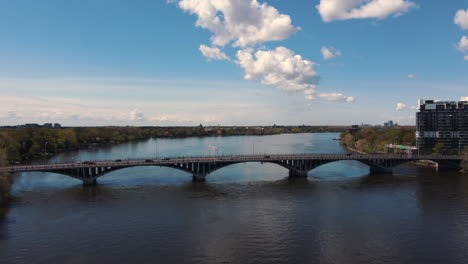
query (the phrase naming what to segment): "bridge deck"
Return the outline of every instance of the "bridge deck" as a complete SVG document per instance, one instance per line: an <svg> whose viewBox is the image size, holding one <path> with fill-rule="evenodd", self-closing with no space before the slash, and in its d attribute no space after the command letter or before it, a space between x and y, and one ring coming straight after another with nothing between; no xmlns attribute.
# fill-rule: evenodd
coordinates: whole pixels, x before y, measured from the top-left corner
<svg viewBox="0 0 468 264"><path fill-rule="evenodd" d="M56 163L25 165L18 165L5 167L1 168L9 172L40 171L48 171L68 169L93 168L98 167L111 167L115 168L122 167L145 166L160 166L183 163L217 163L221 162L225 163L256 162L278 162L286 160L304 160L315 161L356 160L362 161L383 160L405 160L409 161L424 160L448 160L459 161L463 159L463 156L457 155L393 155L381 154L377 155L355 154L350 155L346 154L293 154L267 155L246 155L195 157L182 157L141 159L117 161L113 160L103 161L93 161L92 164L82 163Z"/></svg>

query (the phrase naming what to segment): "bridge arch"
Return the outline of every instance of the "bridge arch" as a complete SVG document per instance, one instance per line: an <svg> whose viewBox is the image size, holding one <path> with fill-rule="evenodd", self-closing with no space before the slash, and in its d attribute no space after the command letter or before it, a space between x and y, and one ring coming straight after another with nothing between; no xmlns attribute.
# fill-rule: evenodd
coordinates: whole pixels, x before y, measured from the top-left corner
<svg viewBox="0 0 468 264"><path fill-rule="evenodd" d="M113 171L131 167L148 166L155 166L173 168L191 174L196 181L204 181L207 175L220 169L235 164L252 162L271 163L285 168L289 171L289 175L293 177L307 177L308 172L320 166L341 160L353 160L358 161L370 167L371 173L388 173L392 171L393 167L412 161L423 160L430 160L438 163L438 168L442 169L459 170L462 159L462 156L442 156L420 155L409 156L407 155L360 155L314 154L292 154L289 155L228 156L214 157L171 158L144 160L112 161L100 161L81 164L70 163L15 166L5 167L8 172L40 171L44 171L61 174L82 180L86 184L92 184L96 182L96 179Z"/></svg>
<svg viewBox="0 0 468 264"><path fill-rule="evenodd" d="M45 172L68 176L82 181L86 184L95 184L97 179L115 171L125 169L136 167L155 167L153 166L170 168L185 172L193 176L194 181L204 181L207 175L224 168L232 165L246 163L268 163L277 165L286 169L290 172L290 176L307 177L307 172L316 167L314 166L307 166L303 164L293 164L287 161L274 161L250 160L248 161L224 162L219 162L203 164L204 168L201 167L195 168L195 166L189 166L186 164L144 164L113 167L97 167L82 169L45 170ZM320 163L320 165L332 162L334 161L328 161ZM306 170L301 170L301 168L306 168Z"/></svg>

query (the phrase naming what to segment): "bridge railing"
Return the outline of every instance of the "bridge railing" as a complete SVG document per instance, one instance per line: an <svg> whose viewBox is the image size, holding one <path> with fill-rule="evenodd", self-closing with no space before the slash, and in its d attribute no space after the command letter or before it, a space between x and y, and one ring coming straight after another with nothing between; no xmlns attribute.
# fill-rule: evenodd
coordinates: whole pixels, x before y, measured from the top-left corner
<svg viewBox="0 0 468 264"><path fill-rule="evenodd" d="M383 159L395 159L418 160L459 160L463 157L459 155L407 155L385 154L310 154L299 153L295 154L273 154L251 155L227 155L205 156L186 156L159 158L135 159L127 159L119 161L111 160L94 161L89 163L77 163L73 162L18 165L6 167L8 171L32 170L34 169L39 170L71 168L95 167L110 166L121 166L150 165L146 162L150 159L152 164L157 165L163 165L175 163L198 162L217 162L270 161L293 160L321 159L326 160L360 160Z"/></svg>

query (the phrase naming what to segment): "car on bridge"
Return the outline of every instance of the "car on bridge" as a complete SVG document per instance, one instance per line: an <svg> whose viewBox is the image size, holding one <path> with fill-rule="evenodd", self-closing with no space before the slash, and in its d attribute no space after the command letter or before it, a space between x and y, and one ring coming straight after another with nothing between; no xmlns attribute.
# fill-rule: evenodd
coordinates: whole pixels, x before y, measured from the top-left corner
<svg viewBox="0 0 468 264"><path fill-rule="evenodd" d="M114 160L114 162L121 162L123 160L119 159L115 159L117 160Z"/></svg>
<svg viewBox="0 0 468 264"><path fill-rule="evenodd" d="M96 163L92 161L86 161L82 163L84 164L91 165L95 165Z"/></svg>
<svg viewBox="0 0 468 264"><path fill-rule="evenodd" d="M145 162L150 163L154 162L154 160L150 159L146 159Z"/></svg>

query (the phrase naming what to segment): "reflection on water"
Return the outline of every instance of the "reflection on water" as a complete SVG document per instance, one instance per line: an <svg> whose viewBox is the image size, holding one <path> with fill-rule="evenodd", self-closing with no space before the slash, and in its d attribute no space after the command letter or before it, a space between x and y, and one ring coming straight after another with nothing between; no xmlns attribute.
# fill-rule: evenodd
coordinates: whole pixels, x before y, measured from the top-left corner
<svg viewBox="0 0 468 264"><path fill-rule="evenodd" d="M312 171L306 179L289 179L287 170L274 164L249 163L229 166L209 175L206 183L192 183L190 175L169 168L145 167L120 170L100 178L98 186L82 187L79 181L60 175L45 173L25 173L15 176L13 191L17 198L0 224L0 256L5 263L129 263L403 263L465 263L468 256L468 179L457 173L438 173L429 168L419 168L406 165L397 169L395 175L368 175L368 167L357 162L344 161L324 165ZM210 154L207 145L217 145L225 152L251 154L251 142L256 142L255 152L331 153L345 151L332 139L337 134L302 134L258 137L200 138L150 141L142 143L122 145L101 150L84 151L56 157L56 161L121 158L130 156L171 155L186 151L193 155Z"/></svg>

